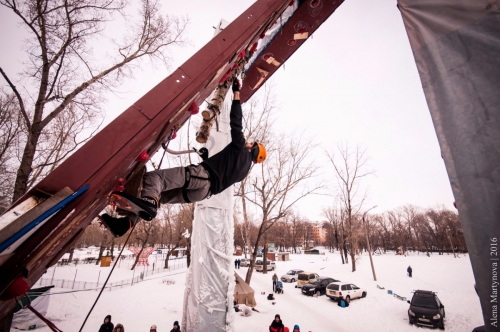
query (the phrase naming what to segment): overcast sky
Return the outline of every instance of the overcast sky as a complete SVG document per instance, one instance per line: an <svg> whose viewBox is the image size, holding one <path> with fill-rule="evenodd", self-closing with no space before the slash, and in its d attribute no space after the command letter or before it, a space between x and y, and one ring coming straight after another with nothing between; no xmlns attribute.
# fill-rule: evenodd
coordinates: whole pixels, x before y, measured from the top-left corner
<svg viewBox="0 0 500 332"><path fill-rule="evenodd" d="M291 135L298 130L306 130L322 147L314 152L317 162L323 165L324 181L332 184L333 195L333 168L329 166L323 149L332 149L339 141L365 146L370 157L370 167L376 173L363 181L368 191L367 208L378 205L374 212L380 212L407 204L412 204L424 207L442 205L451 208L454 200L409 43L395 0L348 0L320 27L274 76L275 90L281 109L276 124L278 130L287 132ZM212 38L214 25L222 18L232 21L254 2L246 0L231 1L227 0L162 1L164 12L174 15L188 15L191 22L188 32L191 45L175 52L172 70L180 65ZM109 96L106 108L107 123L168 75L170 71L160 66L152 67L144 63L141 72L135 74L135 79L123 85L121 93ZM0 65L12 72L22 56L21 31L12 28L14 20L11 13L0 7L0 42L3 46L0 55ZM333 204L333 196L314 196L301 201L296 209L312 220L321 220L322 207Z"/></svg>

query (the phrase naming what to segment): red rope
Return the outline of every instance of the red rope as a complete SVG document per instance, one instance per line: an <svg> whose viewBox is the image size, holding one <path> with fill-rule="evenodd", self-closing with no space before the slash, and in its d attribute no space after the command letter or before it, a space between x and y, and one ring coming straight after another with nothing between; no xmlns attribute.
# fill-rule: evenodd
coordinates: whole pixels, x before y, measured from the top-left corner
<svg viewBox="0 0 500 332"><path fill-rule="evenodd" d="M27 308L30 310L39 318L44 322L45 322L50 329L55 332L63 332L63 331L56 327L51 321L47 319L29 304L26 308Z"/></svg>

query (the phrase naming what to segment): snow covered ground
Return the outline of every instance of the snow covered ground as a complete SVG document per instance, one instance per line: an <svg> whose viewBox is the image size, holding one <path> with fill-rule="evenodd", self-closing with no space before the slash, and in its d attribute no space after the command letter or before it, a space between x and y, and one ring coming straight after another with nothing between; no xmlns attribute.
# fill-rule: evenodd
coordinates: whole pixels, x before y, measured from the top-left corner
<svg viewBox="0 0 500 332"><path fill-rule="evenodd" d="M351 273L351 264L342 265L338 252L322 256L291 255L291 261L277 263L277 275L281 276L291 269L299 268L316 272L320 275L354 283L368 292L367 298L352 301L348 308L341 308L324 296L316 298L302 295L299 289L294 288L294 284L284 284L285 293L276 295L275 306L265 296L272 291L272 271L267 274L253 273L251 285L255 291L258 313L254 312L251 317L235 316L235 332L266 332L275 314L279 313L285 325L291 329L297 323L303 331L325 332L330 331L417 331L422 329L408 324L407 303L387 294L387 289L410 300L414 289L432 290L437 292L446 309L445 327L449 331L470 331L483 322L478 298L473 287L474 281L468 257L463 255L458 258L449 255L439 256L435 254L430 257L415 254L407 257L390 254L374 256L374 260L378 281L373 281L368 256L361 257L357 262L357 272ZM168 273L149 276L147 280L131 287L104 292L87 323L83 331L97 331L104 317L110 314L114 323L122 323L128 332L147 331L152 324L156 324L160 332L170 331L175 320L181 321L186 269L179 269ZM98 292L86 291L51 296L51 301L47 317L64 331L78 331ZM78 267L78 274L90 278L95 278L99 270L109 271L110 268L80 265L56 268L55 278L70 277ZM130 278L130 270L123 266L113 272L115 280ZM413 278L406 277L406 269L409 264L413 269ZM244 279L247 269L243 267L237 271ZM66 289L54 289L52 293L69 291ZM38 331L50 331L45 326ZM378 289L377 285L384 286L385 290ZM101 278L108 274L103 272ZM167 280L175 283L167 284Z"/></svg>

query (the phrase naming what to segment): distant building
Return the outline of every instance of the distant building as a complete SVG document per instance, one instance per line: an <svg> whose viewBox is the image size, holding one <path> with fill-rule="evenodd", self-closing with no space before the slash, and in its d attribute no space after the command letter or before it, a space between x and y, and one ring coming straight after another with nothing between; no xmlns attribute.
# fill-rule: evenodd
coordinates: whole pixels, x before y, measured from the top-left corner
<svg viewBox="0 0 500 332"><path fill-rule="evenodd" d="M325 243L327 239L328 226L327 222L321 222L313 225L313 232L314 240L316 243L321 244Z"/></svg>

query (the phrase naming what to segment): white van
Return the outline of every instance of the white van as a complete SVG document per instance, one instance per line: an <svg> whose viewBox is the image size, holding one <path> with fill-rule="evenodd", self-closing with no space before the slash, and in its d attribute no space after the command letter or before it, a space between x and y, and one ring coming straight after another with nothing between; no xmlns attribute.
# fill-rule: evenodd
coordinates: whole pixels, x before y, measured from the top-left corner
<svg viewBox="0 0 500 332"><path fill-rule="evenodd" d="M260 259L255 261L255 270L259 272L262 272L263 270L263 260ZM276 265L274 261L267 260L267 271L273 271L276 269Z"/></svg>

